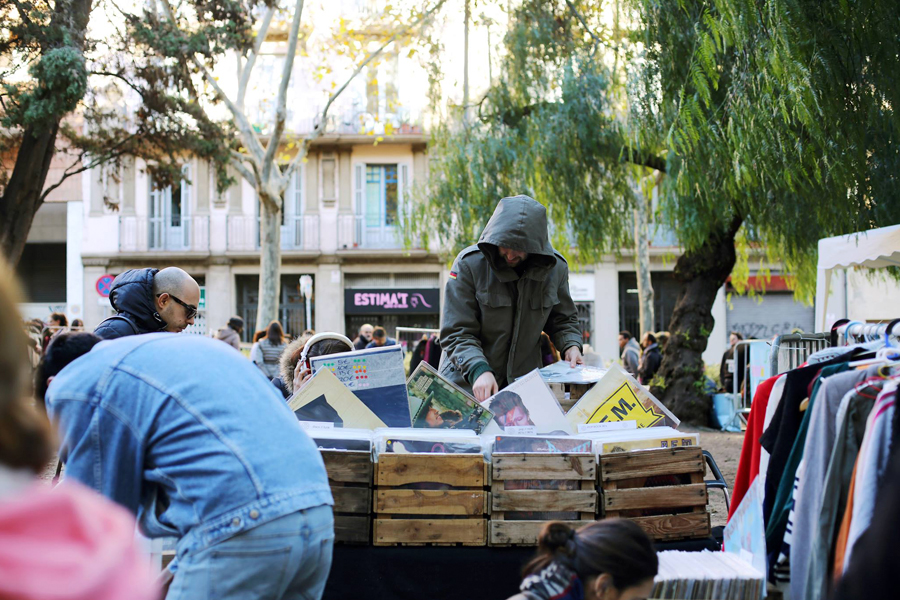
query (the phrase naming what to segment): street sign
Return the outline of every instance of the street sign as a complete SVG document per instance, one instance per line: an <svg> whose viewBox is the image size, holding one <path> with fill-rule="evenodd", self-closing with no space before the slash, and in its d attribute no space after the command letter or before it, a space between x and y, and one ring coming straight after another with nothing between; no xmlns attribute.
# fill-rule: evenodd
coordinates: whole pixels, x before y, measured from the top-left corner
<svg viewBox="0 0 900 600"><path fill-rule="evenodd" d="M98 278L95 287L98 294L104 298L108 298L110 294L115 276L110 274L104 274Z"/></svg>

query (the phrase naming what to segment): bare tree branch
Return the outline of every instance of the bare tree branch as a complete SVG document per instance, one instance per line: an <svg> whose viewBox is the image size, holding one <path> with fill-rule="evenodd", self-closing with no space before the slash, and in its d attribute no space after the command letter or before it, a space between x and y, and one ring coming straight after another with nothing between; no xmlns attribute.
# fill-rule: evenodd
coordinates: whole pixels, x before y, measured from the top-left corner
<svg viewBox="0 0 900 600"><path fill-rule="evenodd" d="M228 163L237 170L243 178L255 186L257 183L253 173L246 167L245 160L249 158L249 157L238 152L231 150L231 158Z"/></svg>
<svg viewBox="0 0 900 600"><path fill-rule="evenodd" d="M599 44L607 46L612 49L619 50L619 46L603 40L594 33L584 18L575 6L571 0L565 0L567 6L589 35L594 40L595 44Z"/></svg>
<svg viewBox="0 0 900 600"><path fill-rule="evenodd" d="M271 171L274 159L281 141L286 119L286 96L292 73L297 48L299 28L304 4L304 0L297 0L294 16L292 21L288 46L277 96L274 128L268 143L263 164L263 172L266 177Z"/></svg>
<svg viewBox="0 0 900 600"><path fill-rule="evenodd" d="M237 99L237 106L243 111L246 92L249 84L250 76L265 39L273 17L277 8L274 6L268 8L263 18L257 37L255 45L247 58L247 63L240 68L240 55L238 55L239 73L239 83Z"/></svg>
<svg viewBox="0 0 900 600"><path fill-rule="evenodd" d="M402 34L406 33L420 25L444 5L447 0L439 0L431 9L421 14L417 20L409 26L395 33L375 51L369 54L365 60L358 66L348 78L335 92L331 94L311 134L302 142L301 147L297 154L291 161L283 174L286 180L289 180L307 154L311 142L323 135L327 124L327 117L329 109L334 102L364 68L379 55Z"/></svg>
<svg viewBox="0 0 900 600"><path fill-rule="evenodd" d="M123 156L127 152L121 148L129 141L136 136L130 135L120 141L107 152L91 161L87 164L82 164L86 151L80 152L76 161L66 168L58 181L50 186L44 189L40 197L40 202L44 202L50 193L61 186L64 181L73 176L89 170L116 158ZM76 165L82 165L76 169Z"/></svg>
<svg viewBox="0 0 900 600"><path fill-rule="evenodd" d="M256 133L243 112L225 93L219 85L215 78L206 67L194 54L189 58L200 71L204 79L213 89L218 97L226 106L232 114L241 133L245 145L254 155L254 159L261 161L265 154L261 143ZM174 28L179 29L169 0L161 0L167 16Z"/></svg>

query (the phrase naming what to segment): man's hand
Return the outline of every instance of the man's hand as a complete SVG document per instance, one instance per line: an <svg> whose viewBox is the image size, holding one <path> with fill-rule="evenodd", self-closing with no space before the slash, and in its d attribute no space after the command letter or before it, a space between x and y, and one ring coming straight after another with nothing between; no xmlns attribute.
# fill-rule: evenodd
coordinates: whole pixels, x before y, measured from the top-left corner
<svg viewBox="0 0 900 600"><path fill-rule="evenodd" d="M311 370L306 367L305 363L301 361L296 365L294 372L293 384L292 388L294 393L300 390L309 380L312 376Z"/></svg>
<svg viewBox="0 0 900 600"><path fill-rule="evenodd" d="M565 355L565 360L569 363L571 368L574 368L578 364L584 365L583 357L580 350L575 345L566 350Z"/></svg>
<svg viewBox="0 0 900 600"><path fill-rule="evenodd" d="M473 386L473 393L476 399L479 403L483 402L498 392L498 385L493 373L489 371L486 371L477 378Z"/></svg>

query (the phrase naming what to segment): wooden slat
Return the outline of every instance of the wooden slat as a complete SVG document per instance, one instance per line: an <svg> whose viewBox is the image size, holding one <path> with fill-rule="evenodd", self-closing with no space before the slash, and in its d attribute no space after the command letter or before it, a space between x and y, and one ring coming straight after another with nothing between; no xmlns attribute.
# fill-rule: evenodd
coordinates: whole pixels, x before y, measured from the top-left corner
<svg viewBox="0 0 900 600"><path fill-rule="evenodd" d="M596 491L566 490L507 490L499 491L495 490L492 494L491 511L551 511L596 512L598 495Z"/></svg>
<svg viewBox="0 0 900 600"><path fill-rule="evenodd" d="M607 511L615 511L657 508L669 508L707 505L707 492L705 484L689 484L691 485L667 486L618 490L603 490L603 507Z"/></svg>
<svg viewBox="0 0 900 600"><path fill-rule="evenodd" d="M379 457L376 467L376 485L381 486L396 486L423 482L438 483L461 487L483 487L485 483L485 469L483 456L478 454L433 455L413 454L397 454L383 453Z"/></svg>
<svg viewBox="0 0 900 600"><path fill-rule="evenodd" d="M376 489L374 500L374 512L378 514L474 515L483 515L487 513L488 505L488 495L485 491L473 490L422 490L394 489L388 490Z"/></svg>
<svg viewBox="0 0 900 600"><path fill-rule="evenodd" d="M366 483L371 484L372 478L372 468L371 453L362 451L336 451L322 450L321 452L330 481L345 483Z"/></svg>
<svg viewBox="0 0 900 600"><path fill-rule="evenodd" d="M369 516L365 515L361 516L351 515L337 515L334 517L335 537L335 541L339 543L349 543L368 544L370 540L370 528L371 520Z"/></svg>
<svg viewBox="0 0 900 600"><path fill-rule="evenodd" d="M650 477L660 475L672 475L690 473L705 474L705 464L700 447L692 448L681 448L649 450L601 455L600 460L600 476L601 482L613 481L639 477Z"/></svg>
<svg viewBox="0 0 900 600"><path fill-rule="evenodd" d="M492 474L493 480L529 479L594 480L596 476L596 460L593 454L531 454L509 453L495 453L492 458L493 463Z"/></svg>
<svg viewBox="0 0 900 600"><path fill-rule="evenodd" d="M527 545L536 545L539 533L543 527L548 521L529 521L491 520L489 526L489 536L488 541L489 545L510 545L514 544ZM592 520L585 521L565 521L569 526L576 529Z"/></svg>
<svg viewBox="0 0 900 600"><path fill-rule="evenodd" d="M335 513L352 513L369 514L371 505L371 488L365 487L344 487L334 486L331 489L334 500L334 505L333 509Z"/></svg>
<svg viewBox="0 0 900 600"><path fill-rule="evenodd" d="M638 517L630 519L639 525L652 537L657 540L663 540L682 539L690 537L708 537L710 533L710 518L709 513L687 513L683 514L643 517Z"/></svg>
<svg viewBox="0 0 900 600"><path fill-rule="evenodd" d="M375 518L374 523L373 545L388 545L404 543L458 543L472 545L484 545L486 541L486 533L487 523L486 519L381 519Z"/></svg>

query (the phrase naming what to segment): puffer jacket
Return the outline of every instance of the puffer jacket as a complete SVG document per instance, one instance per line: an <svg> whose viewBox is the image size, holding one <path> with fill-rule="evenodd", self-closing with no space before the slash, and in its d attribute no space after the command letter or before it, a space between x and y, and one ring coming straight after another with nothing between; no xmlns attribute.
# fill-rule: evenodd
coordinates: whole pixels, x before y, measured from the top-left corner
<svg viewBox="0 0 900 600"><path fill-rule="evenodd" d="M224 342L230 345L240 351L240 338L238 332L227 326L218 329L215 338Z"/></svg>
<svg viewBox="0 0 900 600"><path fill-rule="evenodd" d="M549 243L546 209L527 195L501 199L476 245L465 249L455 259L445 291L441 331L441 346L444 352L439 369L440 373L461 387L470 390L476 378L489 369L493 372L501 388L542 365L540 346L541 331L546 331L562 355L573 346L581 349L582 336L578 324L576 309L569 292L567 262ZM521 276L499 254L499 245L528 253Z"/></svg>
<svg viewBox="0 0 900 600"><path fill-rule="evenodd" d="M110 303L117 315L101 322L93 332L102 339L114 339L131 335L163 331L167 325L156 311L153 293L153 279L159 269L147 268L125 271L117 276L113 282L109 298Z"/></svg>

